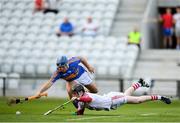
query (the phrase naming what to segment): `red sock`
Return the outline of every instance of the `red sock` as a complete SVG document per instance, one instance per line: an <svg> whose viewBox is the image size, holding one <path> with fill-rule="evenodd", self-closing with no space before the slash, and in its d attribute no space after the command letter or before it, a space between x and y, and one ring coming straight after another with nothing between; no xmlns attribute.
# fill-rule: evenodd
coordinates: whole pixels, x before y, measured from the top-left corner
<svg viewBox="0 0 180 123"><path fill-rule="evenodd" d="M151 100L158 100L158 96L156 95L151 95Z"/></svg>
<svg viewBox="0 0 180 123"><path fill-rule="evenodd" d="M135 90L139 88L140 87L141 87L140 83L134 83L132 86L134 89Z"/></svg>

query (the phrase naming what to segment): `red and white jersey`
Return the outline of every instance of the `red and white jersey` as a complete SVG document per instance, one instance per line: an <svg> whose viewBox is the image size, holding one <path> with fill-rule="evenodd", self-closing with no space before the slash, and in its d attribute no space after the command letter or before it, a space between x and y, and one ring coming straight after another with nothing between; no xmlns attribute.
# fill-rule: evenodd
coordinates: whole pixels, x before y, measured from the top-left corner
<svg viewBox="0 0 180 123"><path fill-rule="evenodd" d="M112 109L116 109L119 106L127 102L127 100L123 93L119 92L111 92L107 94L103 95L100 95L86 92L82 97L80 97L79 101L86 102L86 107L92 110L108 110L108 111Z"/></svg>
<svg viewBox="0 0 180 123"><path fill-rule="evenodd" d="M91 99L92 97L92 100L89 104L88 102L88 107L89 109L100 110L110 110L110 108L112 104L111 97L110 97L103 95L103 96L91 93L86 93Z"/></svg>

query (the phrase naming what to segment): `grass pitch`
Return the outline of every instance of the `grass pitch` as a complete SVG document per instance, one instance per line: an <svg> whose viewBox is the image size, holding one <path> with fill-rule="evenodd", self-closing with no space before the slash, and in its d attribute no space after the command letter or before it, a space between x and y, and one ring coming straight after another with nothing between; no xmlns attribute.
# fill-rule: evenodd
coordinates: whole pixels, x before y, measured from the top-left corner
<svg viewBox="0 0 180 123"><path fill-rule="evenodd" d="M149 102L141 104L134 105L130 105L128 104L120 107L116 110L108 111L91 111L87 109L86 108L85 115L81 116L76 116L71 114L75 111L75 109L71 103L65 106L67 108L60 110L56 111L51 114L47 116L42 115L49 110L53 108L67 101L68 100L62 99L50 99L48 98L36 100L13 106L10 107L6 105L6 101L4 98L0 98L0 122L180 122L180 100L174 100L171 105L169 105L165 104L160 101ZM16 115L16 111L20 111L21 113L20 115Z"/></svg>

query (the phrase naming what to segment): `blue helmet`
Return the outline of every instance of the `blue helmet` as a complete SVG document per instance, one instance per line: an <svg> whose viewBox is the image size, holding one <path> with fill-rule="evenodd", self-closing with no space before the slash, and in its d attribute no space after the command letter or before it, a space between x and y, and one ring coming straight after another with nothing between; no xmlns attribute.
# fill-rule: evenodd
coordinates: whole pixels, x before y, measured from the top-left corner
<svg viewBox="0 0 180 123"><path fill-rule="evenodd" d="M66 56L61 56L57 58L56 65L58 66L62 66L67 65L68 61L68 60Z"/></svg>

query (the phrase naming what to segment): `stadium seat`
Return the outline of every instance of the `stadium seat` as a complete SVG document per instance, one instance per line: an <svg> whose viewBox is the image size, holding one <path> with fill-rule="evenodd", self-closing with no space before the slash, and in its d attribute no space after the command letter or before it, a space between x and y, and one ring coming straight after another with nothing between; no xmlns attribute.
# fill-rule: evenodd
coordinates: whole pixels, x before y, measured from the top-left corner
<svg viewBox="0 0 180 123"><path fill-rule="evenodd" d="M10 49L5 53L7 57L8 57L12 58L17 56L18 54L16 47L15 49Z"/></svg>
<svg viewBox="0 0 180 123"><path fill-rule="evenodd" d="M22 22L22 25L21 25L16 29L18 33L20 33L24 35L27 33L27 29L29 24L28 20L27 23Z"/></svg>
<svg viewBox="0 0 180 123"><path fill-rule="evenodd" d="M37 48L32 50L30 58L36 58L37 59L41 56L42 52L42 50ZM35 61L37 61L36 59ZM44 55L44 54L43 53L43 55ZM34 59L32 59L32 60L33 60Z"/></svg>
<svg viewBox="0 0 180 123"><path fill-rule="evenodd" d="M3 49L1 48L5 49L8 49L10 45L9 41L5 39L2 39L4 40L0 42L0 48Z"/></svg>
<svg viewBox="0 0 180 123"><path fill-rule="evenodd" d="M104 76L108 74L108 68L103 66L99 66L99 64L96 68L96 71L97 75Z"/></svg>
<svg viewBox="0 0 180 123"><path fill-rule="evenodd" d="M34 16L32 13L32 8L30 12L29 10L24 11L24 13L22 15L22 19L26 19L25 18L30 20L30 19L34 17L35 19L36 13ZM26 7L27 7L27 6L26 5Z"/></svg>
<svg viewBox="0 0 180 123"><path fill-rule="evenodd" d="M26 41L20 46L22 46L22 50L23 49L31 50L33 46L33 42Z"/></svg>
<svg viewBox="0 0 180 123"><path fill-rule="evenodd" d="M25 74L33 75L37 74L36 73L35 67L36 68L35 64L26 64L25 67Z"/></svg>
<svg viewBox="0 0 180 123"><path fill-rule="evenodd" d="M108 11L109 12L105 12L103 16L105 19L111 19L111 21L114 17L114 13L112 13Z"/></svg>
<svg viewBox="0 0 180 123"><path fill-rule="evenodd" d="M3 63L5 64L1 64L1 72L6 73L11 73L12 71L12 65L13 67L12 63Z"/></svg>
<svg viewBox="0 0 180 123"><path fill-rule="evenodd" d="M2 16L0 24L1 23L5 22L4 21L4 19L9 18L9 17L11 14L11 10L7 9L3 9L1 12L1 18Z"/></svg>
<svg viewBox="0 0 180 123"><path fill-rule="evenodd" d="M20 75L17 73L10 73L8 76L8 89L15 89L19 88L19 83Z"/></svg>
<svg viewBox="0 0 180 123"><path fill-rule="evenodd" d="M7 78L7 74L2 72L0 74L0 89L4 88L3 87L3 80L4 82L3 78Z"/></svg>
<svg viewBox="0 0 180 123"><path fill-rule="evenodd" d="M114 4L110 4L106 6L106 11L110 11L114 13L115 13L117 9L115 5L114 7Z"/></svg>
<svg viewBox="0 0 180 123"><path fill-rule="evenodd" d="M94 5L92 4L86 4L81 6L83 7L83 9L82 7L83 11L88 11L92 13L94 10Z"/></svg>
<svg viewBox="0 0 180 123"><path fill-rule="evenodd" d="M17 18L21 18L21 17L23 13L24 12L18 9L17 10L13 10L12 14L11 12L11 17Z"/></svg>
<svg viewBox="0 0 180 123"><path fill-rule="evenodd" d="M76 55L78 55L84 57L88 57L89 51L87 50L80 50L82 51L78 51Z"/></svg>
<svg viewBox="0 0 180 123"><path fill-rule="evenodd" d="M24 40L25 36L25 35L20 33L16 33L13 38L14 41L18 41L20 42L20 41ZM15 42L17 43L19 42Z"/></svg>
<svg viewBox="0 0 180 123"><path fill-rule="evenodd" d="M92 13L92 18L94 19L98 19L98 20L102 19L103 16L101 15L103 15L102 12L96 11ZM103 21L104 23L104 20Z"/></svg>
<svg viewBox="0 0 180 123"><path fill-rule="evenodd" d="M104 42L105 41L105 37L102 35L98 35L100 36L96 36L94 40L94 42Z"/></svg>
<svg viewBox="0 0 180 123"><path fill-rule="evenodd" d="M6 50L5 48L0 48L0 58L3 58L5 56ZM0 59L0 60L4 60L2 59Z"/></svg>
<svg viewBox="0 0 180 123"><path fill-rule="evenodd" d="M48 71L49 75L52 75L55 71L57 68L55 64L50 64L48 67Z"/></svg>
<svg viewBox="0 0 180 123"><path fill-rule="evenodd" d="M92 8L94 9L92 10L97 11L104 12L104 11L106 8L104 4L98 4Z"/></svg>
<svg viewBox="0 0 180 123"><path fill-rule="evenodd" d="M86 51L91 50L92 50L92 45L91 47L90 43L85 43L85 41L82 45L81 43L81 48L82 46L83 50L88 50Z"/></svg>
<svg viewBox="0 0 180 123"><path fill-rule="evenodd" d="M9 33L3 33L5 34L1 35L1 40L4 40L11 41L13 37L13 34Z"/></svg>
<svg viewBox="0 0 180 123"><path fill-rule="evenodd" d="M56 19L63 19L64 17L68 17L68 11L63 10L61 11L57 14Z"/></svg>
<svg viewBox="0 0 180 123"><path fill-rule="evenodd" d="M113 76L119 76L119 78L121 74L120 71L120 67L114 66L110 66L109 69L109 74Z"/></svg>
<svg viewBox="0 0 180 123"><path fill-rule="evenodd" d="M82 39L82 37L78 35L76 35L71 38L73 42L79 42L79 44L82 40L84 42Z"/></svg>
<svg viewBox="0 0 180 123"><path fill-rule="evenodd" d="M90 16L91 16L91 12L89 11L83 11L81 14L81 19L85 19Z"/></svg>
<svg viewBox="0 0 180 123"><path fill-rule="evenodd" d="M73 11L69 13L69 18L72 19L79 19L80 17L79 16L80 12L76 11Z"/></svg>
<svg viewBox="0 0 180 123"><path fill-rule="evenodd" d="M3 8L7 10L13 10L14 8L14 3L12 2L6 2L8 3L4 4Z"/></svg>
<svg viewBox="0 0 180 123"><path fill-rule="evenodd" d="M24 47L24 49L20 50L18 54L20 58L21 57L25 59L28 58L31 53L30 49Z"/></svg>
<svg viewBox="0 0 180 123"><path fill-rule="evenodd" d="M19 2L16 4L16 8L17 8L22 11L24 11L26 8L26 3L24 2Z"/></svg>
<svg viewBox="0 0 180 123"><path fill-rule="evenodd" d="M25 40L31 41L35 41L36 37L36 35L32 33L28 33L25 38Z"/></svg>
<svg viewBox="0 0 180 123"><path fill-rule="evenodd" d="M69 8L71 8L71 2L65 2L67 3L62 3L60 9L60 11L64 10L62 11L68 11Z"/></svg>
<svg viewBox="0 0 180 123"><path fill-rule="evenodd" d="M14 64L13 67L13 72L21 74L22 74L26 73L24 71L24 65L22 64Z"/></svg>
<svg viewBox="0 0 180 123"><path fill-rule="evenodd" d="M19 21L21 21L17 18L10 18L12 19L8 20L8 26L18 26L19 25Z"/></svg>
<svg viewBox="0 0 180 123"><path fill-rule="evenodd" d="M38 64L36 68L37 70L37 74L42 75L44 74L45 75L49 74L48 73L48 66L43 64Z"/></svg>

